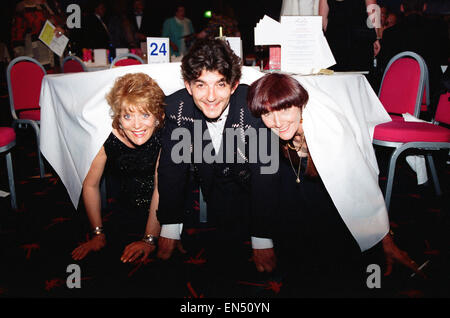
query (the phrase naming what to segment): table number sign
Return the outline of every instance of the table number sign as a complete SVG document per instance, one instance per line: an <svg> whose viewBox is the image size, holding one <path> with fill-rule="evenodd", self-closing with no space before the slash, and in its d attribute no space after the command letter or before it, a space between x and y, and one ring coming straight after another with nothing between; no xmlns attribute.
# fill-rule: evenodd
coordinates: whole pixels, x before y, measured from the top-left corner
<svg viewBox="0 0 450 318"><path fill-rule="evenodd" d="M165 38L147 37L147 56L148 64L155 63L170 63L170 55L169 38Z"/></svg>

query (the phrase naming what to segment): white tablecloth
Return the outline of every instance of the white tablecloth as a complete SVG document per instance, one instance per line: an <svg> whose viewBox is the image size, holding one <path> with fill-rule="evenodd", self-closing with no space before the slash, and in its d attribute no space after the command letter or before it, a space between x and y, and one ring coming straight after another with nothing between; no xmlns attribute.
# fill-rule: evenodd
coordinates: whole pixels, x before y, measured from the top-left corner
<svg viewBox="0 0 450 318"><path fill-rule="evenodd" d="M309 92L310 98L304 114L304 126L306 139L316 166L333 200L347 225L364 251L382 238L387 231L387 214L381 192L378 186L378 168L372 144L373 130L376 125L391 120L364 76L359 74L294 76ZM144 72L156 80L167 96L184 87L180 71L180 63L135 65L94 72L48 75L43 80L40 100L41 112L41 151L61 179L67 190L74 206L78 205L83 181L95 156L111 131L110 109L105 99L116 78L127 73ZM241 83L250 84L264 74L251 67L244 67ZM370 222L358 222L362 217L369 218Z"/></svg>
<svg viewBox="0 0 450 318"><path fill-rule="evenodd" d="M378 185L378 167L372 143L374 126L391 120L378 98L363 75L349 74L336 74L332 76L295 76L308 92L310 98L303 115L303 125L305 136L311 156L328 192L345 223L363 251L368 249L380 241L389 230L389 222L383 195Z"/></svg>

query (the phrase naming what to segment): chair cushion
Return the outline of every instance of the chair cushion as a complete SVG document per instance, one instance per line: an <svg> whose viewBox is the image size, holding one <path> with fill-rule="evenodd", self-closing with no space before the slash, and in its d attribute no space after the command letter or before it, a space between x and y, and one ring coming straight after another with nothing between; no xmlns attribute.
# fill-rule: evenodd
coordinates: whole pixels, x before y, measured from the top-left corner
<svg viewBox="0 0 450 318"><path fill-rule="evenodd" d="M16 139L16 135L14 129L10 127L0 127L0 147L3 147L7 145Z"/></svg>
<svg viewBox="0 0 450 318"><path fill-rule="evenodd" d="M374 133L374 139L386 141L407 143L405 142L450 142L450 129L432 124L420 122L410 122L392 121L384 124L376 125Z"/></svg>
<svg viewBox="0 0 450 318"><path fill-rule="evenodd" d="M40 121L40 109L36 109L38 110L31 110L23 111L18 114L19 119L27 119L31 120Z"/></svg>

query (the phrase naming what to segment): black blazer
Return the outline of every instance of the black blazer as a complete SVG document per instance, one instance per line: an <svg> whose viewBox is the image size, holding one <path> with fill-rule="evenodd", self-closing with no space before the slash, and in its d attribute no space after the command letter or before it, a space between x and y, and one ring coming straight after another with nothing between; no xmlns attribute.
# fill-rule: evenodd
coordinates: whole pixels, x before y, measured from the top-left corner
<svg viewBox="0 0 450 318"><path fill-rule="evenodd" d="M133 34L137 32L141 33L149 37L155 37L160 36L160 30L163 22L161 17L159 17L156 15L150 15L149 11L145 10L143 14L140 27L138 27L135 14L133 12L129 12L127 15Z"/></svg>
<svg viewBox="0 0 450 318"><path fill-rule="evenodd" d="M85 21L82 27L82 47L85 48L94 49L101 48L108 49L110 41L110 36L98 18L93 14L89 14L91 15L86 16ZM103 21L107 26L108 24L104 19Z"/></svg>
<svg viewBox="0 0 450 318"><path fill-rule="evenodd" d="M238 222L249 222L251 234L258 237L270 237L270 222L271 214L274 209L270 194L270 183L273 176L260 174L258 168L262 165L251 158L249 148L249 136L244 134L251 128L258 129L264 127L262 121L251 114L247 106L246 98L248 86L240 84L230 99L229 111L225 126L221 149L218 156L223 162L217 160L213 163L206 162L205 158L197 155L204 151L215 154L209 140L202 140L200 144L194 143L194 134L199 132L200 124L194 124L195 120L201 120L201 134L208 134L206 120L202 113L195 105L191 96L185 88L176 92L166 98L166 120L161 139L162 148L158 171L158 184L159 196L158 219L161 224L183 223L183 214L192 165L208 207L208 220L212 214L220 219L223 215L229 220L234 218ZM177 128L185 128L184 132L191 135L191 143L185 151L191 152L185 156L187 162L175 163L171 155L174 148L176 155L180 153L180 140L171 140L172 132ZM234 137L235 143L226 142L227 137ZM226 160L226 154L233 156L233 160ZM243 142L238 142L238 137ZM234 128L231 132L228 128Z"/></svg>

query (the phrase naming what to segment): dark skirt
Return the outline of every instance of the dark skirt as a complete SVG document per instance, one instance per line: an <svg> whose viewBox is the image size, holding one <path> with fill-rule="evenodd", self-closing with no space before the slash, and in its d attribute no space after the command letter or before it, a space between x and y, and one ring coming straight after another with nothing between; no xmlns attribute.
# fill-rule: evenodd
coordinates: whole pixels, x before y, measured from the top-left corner
<svg viewBox="0 0 450 318"><path fill-rule="evenodd" d="M278 220L275 229L275 241L280 267L286 273L286 281L289 285L288 290L289 296L348 296L355 291L362 283L361 252L357 243L340 216L320 178L312 179L303 176L299 185L295 181L296 177L290 163L283 158L280 158L280 167L281 181L279 189L280 198L280 204L276 219ZM306 170L304 158L302 171Z"/></svg>

